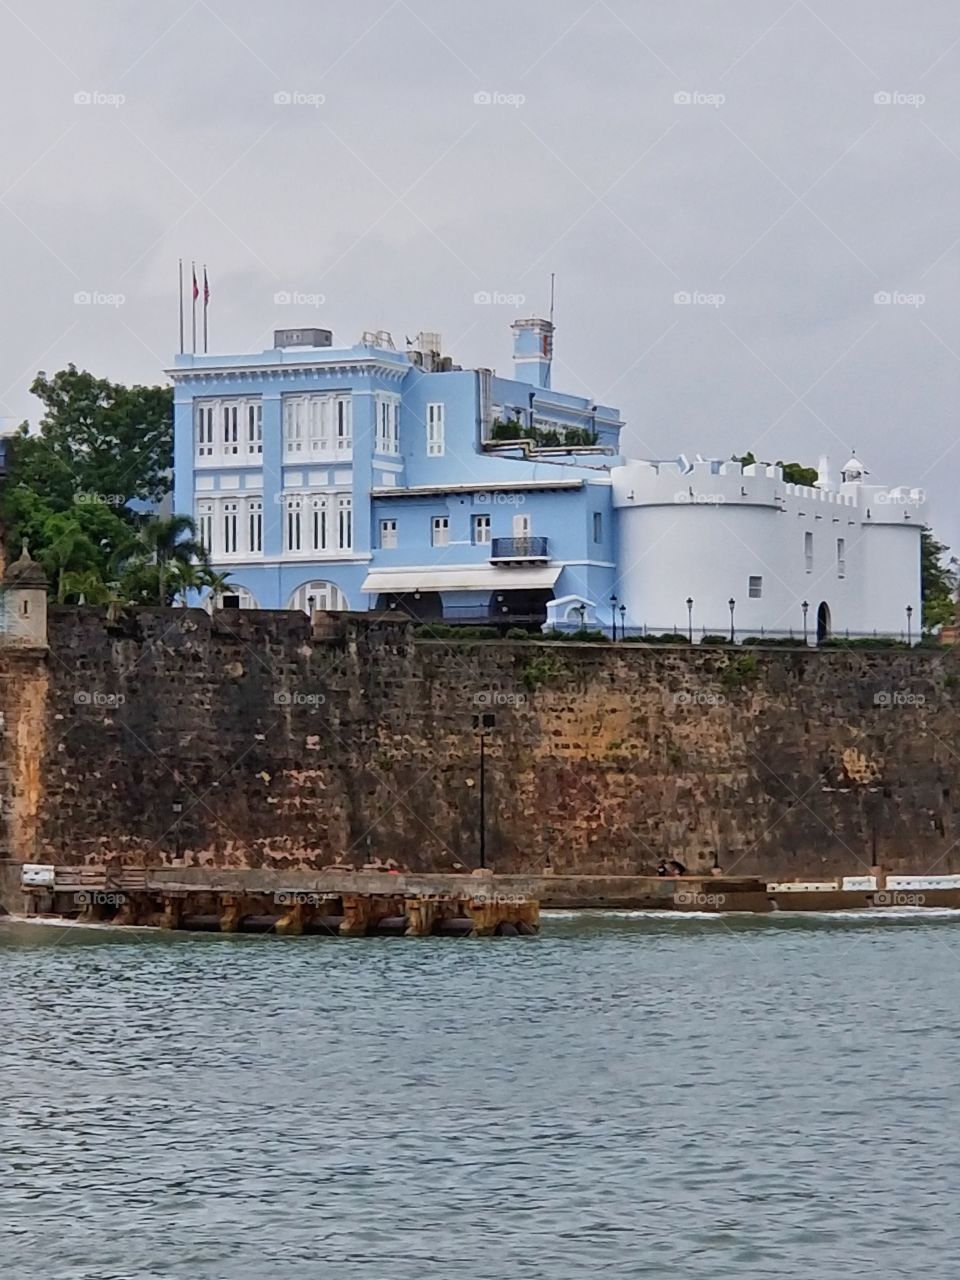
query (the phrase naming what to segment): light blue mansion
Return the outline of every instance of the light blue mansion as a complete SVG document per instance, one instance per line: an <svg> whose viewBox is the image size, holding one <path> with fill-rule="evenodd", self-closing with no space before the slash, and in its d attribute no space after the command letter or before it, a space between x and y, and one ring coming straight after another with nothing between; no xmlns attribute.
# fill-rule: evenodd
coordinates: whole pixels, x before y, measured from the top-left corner
<svg viewBox="0 0 960 1280"><path fill-rule="evenodd" d="M442 354L438 335L424 332L401 353L387 333L366 333L355 347L335 350L327 329L278 331L272 349L255 355L181 355L171 373L175 384L175 510L193 514L214 568L230 576L219 604L238 608L401 611L417 619L524 627L598 625L639 630L744 636L779 633L816 641L837 633L918 636L920 613L920 532L927 518L923 491L876 484L855 454L834 479L824 457L814 486L787 483L780 466L697 456L628 461L620 456L621 418L616 410L551 388L553 324L535 317L514 322L514 377L458 368Z"/></svg>
<svg viewBox="0 0 960 1280"><path fill-rule="evenodd" d="M553 324L528 318L514 323L514 378L500 378L487 369L462 370L441 354L439 335L424 333L399 352L388 333L366 333L353 348L334 348L329 330L278 330L273 349L253 355L182 354L171 372L175 385L175 510L192 514L215 569L231 576L222 604L240 608L402 610L418 619L532 625L576 615L580 603L605 602L613 590L615 555L610 468L619 461L620 416L616 410L550 388Z"/></svg>

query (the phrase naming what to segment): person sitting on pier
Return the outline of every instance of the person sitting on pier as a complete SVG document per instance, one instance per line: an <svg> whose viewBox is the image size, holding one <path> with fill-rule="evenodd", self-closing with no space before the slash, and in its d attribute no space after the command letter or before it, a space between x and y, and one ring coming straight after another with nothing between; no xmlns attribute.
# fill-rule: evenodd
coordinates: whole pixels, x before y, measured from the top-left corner
<svg viewBox="0 0 960 1280"><path fill-rule="evenodd" d="M687 874L685 866L676 859L673 859L668 862L669 874L676 876L682 876Z"/></svg>
<svg viewBox="0 0 960 1280"><path fill-rule="evenodd" d="M669 873L669 869L667 863L663 858L658 863L656 869L656 873L658 877L666 877Z"/></svg>

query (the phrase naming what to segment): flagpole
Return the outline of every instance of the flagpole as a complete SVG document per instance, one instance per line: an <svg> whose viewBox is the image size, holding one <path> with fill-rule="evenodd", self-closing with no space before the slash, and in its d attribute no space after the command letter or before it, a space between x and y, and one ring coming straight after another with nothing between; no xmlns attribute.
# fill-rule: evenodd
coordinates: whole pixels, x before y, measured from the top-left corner
<svg viewBox="0 0 960 1280"><path fill-rule="evenodd" d="M208 350L208 321L207 314L208 310L209 294L206 263L203 266L203 349L206 354Z"/></svg>
<svg viewBox="0 0 960 1280"><path fill-rule="evenodd" d="M184 354L184 320L183 297L183 261L181 257L179 260L179 346L180 354Z"/></svg>
<svg viewBox="0 0 960 1280"><path fill-rule="evenodd" d="M192 352L196 355L197 347L196 305L197 299L197 286L195 266L195 262L192 262Z"/></svg>

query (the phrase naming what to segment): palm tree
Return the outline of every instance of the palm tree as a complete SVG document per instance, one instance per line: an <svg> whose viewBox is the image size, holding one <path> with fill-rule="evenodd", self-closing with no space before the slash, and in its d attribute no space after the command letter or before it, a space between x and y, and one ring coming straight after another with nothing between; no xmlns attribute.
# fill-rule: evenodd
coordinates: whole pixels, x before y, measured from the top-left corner
<svg viewBox="0 0 960 1280"><path fill-rule="evenodd" d="M115 597L115 593L108 584L104 583L98 571L94 569L61 572L58 588L58 602L63 603L73 596L79 597L78 602L93 605L108 605Z"/></svg>
<svg viewBox="0 0 960 1280"><path fill-rule="evenodd" d="M209 589L209 599L212 607L216 607L223 595L232 584L230 572L218 572L213 570L208 566L202 566L199 571L198 576L200 580L200 585Z"/></svg>
<svg viewBox="0 0 960 1280"><path fill-rule="evenodd" d="M129 563L146 563L157 567L157 591L159 602L165 604L168 593L166 582L170 568L175 565L184 568L209 565L209 554L198 538L194 520L189 516L175 514L169 517L149 520L140 527L135 540L122 549L122 558ZM184 577L181 581L183 589L197 585Z"/></svg>

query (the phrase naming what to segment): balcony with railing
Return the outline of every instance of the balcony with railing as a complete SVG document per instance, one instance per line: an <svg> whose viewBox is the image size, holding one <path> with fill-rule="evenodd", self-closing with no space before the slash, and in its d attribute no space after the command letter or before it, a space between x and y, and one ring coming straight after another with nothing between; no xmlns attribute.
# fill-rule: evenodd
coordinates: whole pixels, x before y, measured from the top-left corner
<svg viewBox="0 0 960 1280"><path fill-rule="evenodd" d="M516 537L496 537L492 539L490 558L491 563L544 562L549 560L548 537L525 535Z"/></svg>

